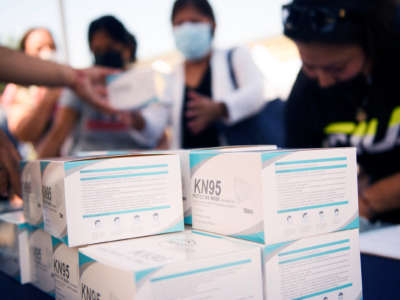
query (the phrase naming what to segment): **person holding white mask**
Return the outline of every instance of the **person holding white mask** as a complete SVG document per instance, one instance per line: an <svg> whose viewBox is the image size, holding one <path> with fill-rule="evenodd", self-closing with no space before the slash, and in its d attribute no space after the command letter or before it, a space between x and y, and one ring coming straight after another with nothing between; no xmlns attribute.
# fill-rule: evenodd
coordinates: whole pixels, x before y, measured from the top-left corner
<svg viewBox="0 0 400 300"><path fill-rule="evenodd" d="M24 142L29 142L36 144L50 127L57 102L60 96L61 88L52 88L33 85L29 86L24 86L13 84L8 84L3 94L1 101L7 116L7 122L8 128L11 134L17 141ZM33 28L26 32L20 42L20 50L30 56L56 62L58 59L54 40L49 30L44 28Z"/></svg>
<svg viewBox="0 0 400 300"><path fill-rule="evenodd" d="M213 47L213 40L216 27L215 17L212 8L207 0L176 0L173 6L171 19L173 26L173 32L176 45L184 58L183 64L179 64L167 80L166 89L161 101L126 120L135 128L141 132L147 141L152 141L156 146L165 128L170 125L172 129L172 140L169 146L173 149L182 148L194 148L220 146L224 143L224 128L234 124L258 112L263 104L263 80L262 75L245 48L238 48L231 50L218 50Z"/></svg>

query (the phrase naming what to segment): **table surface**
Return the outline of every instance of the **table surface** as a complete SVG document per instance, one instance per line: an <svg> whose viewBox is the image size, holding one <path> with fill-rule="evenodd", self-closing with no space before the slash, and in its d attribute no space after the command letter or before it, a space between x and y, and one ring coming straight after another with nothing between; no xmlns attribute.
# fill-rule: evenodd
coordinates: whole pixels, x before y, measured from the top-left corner
<svg viewBox="0 0 400 300"><path fill-rule="evenodd" d="M400 261L368 255L361 255L361 259L363 284L363 292L364 296L363 300L377 300L400 299ZM23 286L14 280L1 273L0 274L0 294L2 300L51 300L51 297L41 292L29 284Z"/></svg>

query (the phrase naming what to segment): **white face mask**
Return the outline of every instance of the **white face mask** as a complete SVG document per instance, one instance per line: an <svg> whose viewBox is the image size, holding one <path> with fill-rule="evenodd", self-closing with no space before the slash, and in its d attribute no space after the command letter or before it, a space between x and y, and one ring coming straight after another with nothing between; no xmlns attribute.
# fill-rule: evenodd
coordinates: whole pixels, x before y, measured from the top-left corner
<svg viewBox="0 0 400 300"><path fill-rule="evenodd" d="M39 58L50 61L55 62L61 62L61 60L59 56L57 51L55 50L46 50L48 49L40 51L39 56Z"/></svg>
<svg viewBox="0 0 400 300"><path fill-rule="evenodd" d="M184 56L188 60L193 60L200 59L204 57L210 52L212 43L212 31L210 23L196 23L186 22L181 25L174 27L174 36L176 45L178 49Z"/></svg>

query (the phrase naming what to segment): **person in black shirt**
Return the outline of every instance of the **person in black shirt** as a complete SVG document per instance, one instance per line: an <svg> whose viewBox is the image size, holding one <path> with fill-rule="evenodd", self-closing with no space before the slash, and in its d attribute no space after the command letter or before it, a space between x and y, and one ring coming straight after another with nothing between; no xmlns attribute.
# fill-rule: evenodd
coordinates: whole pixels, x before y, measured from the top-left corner
<svg viewBox="0 0 400 300"><path fill-rule="evenodd" d="M286 147L291 148L351 146L357 147L359 170L359 201L360 215L372 221L377 220L393 223L400 223L400 97L396 75L400 67L400 38L395 30L394 1L382 0L296 0L283 7L285 34L296 43L303 63L302 67L287 103L286 112Z"/></svg>

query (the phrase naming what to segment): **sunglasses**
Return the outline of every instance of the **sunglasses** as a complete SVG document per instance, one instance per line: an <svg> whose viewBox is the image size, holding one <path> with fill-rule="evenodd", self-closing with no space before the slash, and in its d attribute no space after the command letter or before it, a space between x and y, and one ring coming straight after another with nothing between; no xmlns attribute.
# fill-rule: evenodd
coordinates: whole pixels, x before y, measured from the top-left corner
<svg viewBox="0 0 400 300"><path fill-rule="evenodd" d="M311 8L293 4L287 4L282 7L282 14L284 29L287 32L298 32L309 31L321 34L334 32L338 24L338 23L348 18L349 13L346 9L315 7Z"/></svg>

